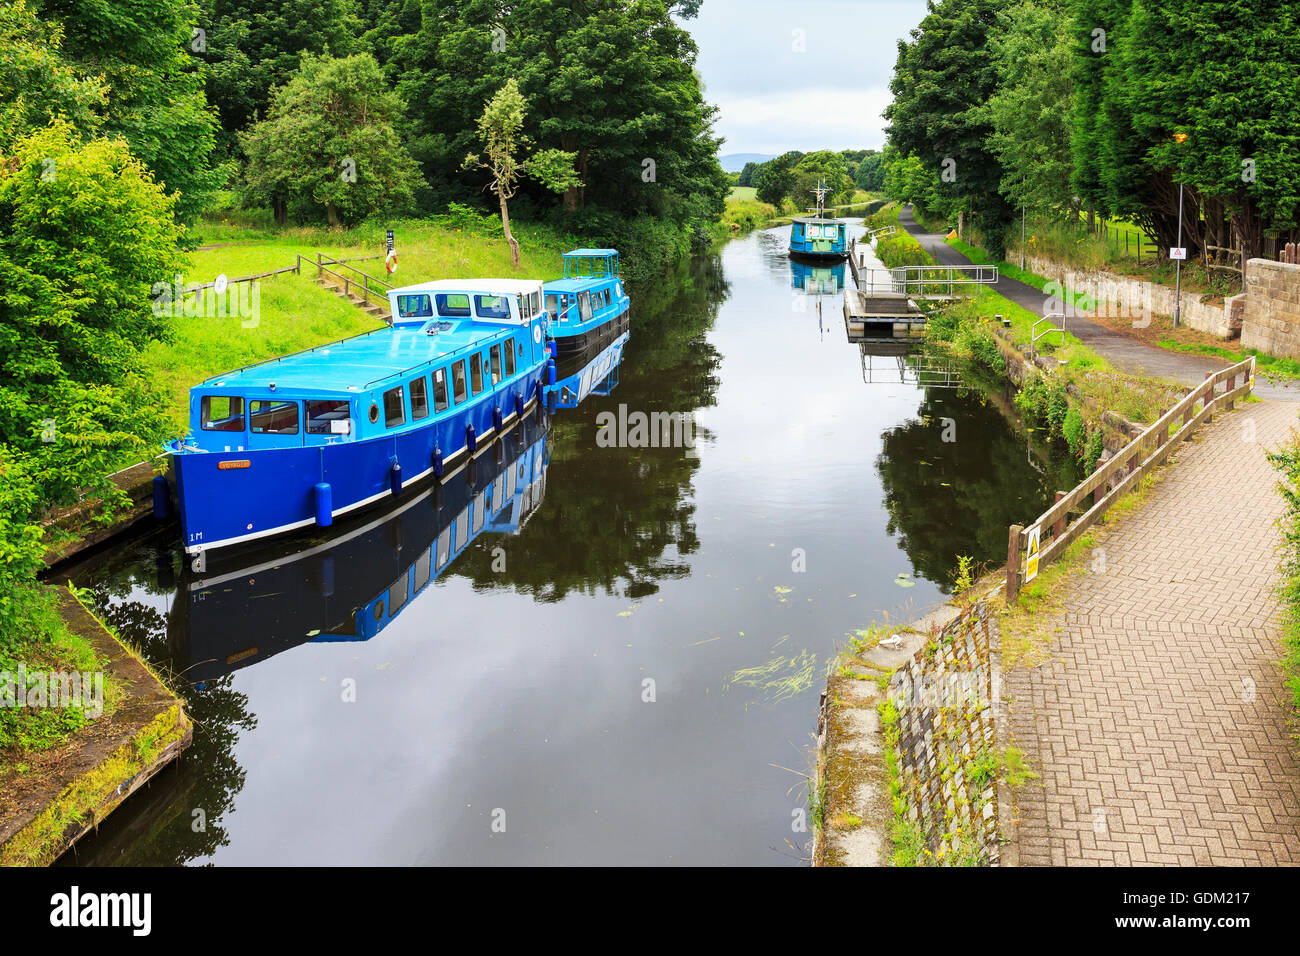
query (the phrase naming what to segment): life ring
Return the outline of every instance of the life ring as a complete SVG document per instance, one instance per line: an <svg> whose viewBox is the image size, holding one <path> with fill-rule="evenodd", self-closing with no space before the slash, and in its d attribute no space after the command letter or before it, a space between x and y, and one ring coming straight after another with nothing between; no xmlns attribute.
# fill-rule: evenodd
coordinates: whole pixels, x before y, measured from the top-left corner
<svg viewBox="0 0 1300 956"><path fill-rule="evenodd" d="M397 268L397 258L395 250L388 250L386 257L385 266L387 274L394 274Z"/></svg>

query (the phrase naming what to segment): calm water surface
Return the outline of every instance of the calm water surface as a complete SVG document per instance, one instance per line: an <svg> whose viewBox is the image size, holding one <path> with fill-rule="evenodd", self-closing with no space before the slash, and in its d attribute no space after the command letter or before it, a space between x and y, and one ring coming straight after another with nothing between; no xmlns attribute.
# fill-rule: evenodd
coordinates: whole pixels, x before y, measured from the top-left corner
<svg viewBox="0 0 1300 956"><path fill-rule="evenodd" d="M202 581L181 569L176 528L164 528L89 560L71 573L95 592L106 616L161 664L184 675L197 727L194 746L77 849L78 863L355 864L801 864L808 835L792 832L792 812L805 805L810 737L826 664L847 633L883 619L906 619L942 600L960 554L997 564L1009 525L1037 513L1074 480L1067 465L1031 448L978 389L926 388L900 381L897 357L866 354L847 340L839 305L844 269L811 273L785 257L786 228L741 237L656 287L634 290L632 330L615 390L530 427L477 470L409 500L397 515L370 515L290 554L209 569ZM606 448L597 444L597 414L626 409L695 413L696 448ZM446 529L472 500L488 515L462 544ZM392 581L422 586L403 603Z"/></svg>

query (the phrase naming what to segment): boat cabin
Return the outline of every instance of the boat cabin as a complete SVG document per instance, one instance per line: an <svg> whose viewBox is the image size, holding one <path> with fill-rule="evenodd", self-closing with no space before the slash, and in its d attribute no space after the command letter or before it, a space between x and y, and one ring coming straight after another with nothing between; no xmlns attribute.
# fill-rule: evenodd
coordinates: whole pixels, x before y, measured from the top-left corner
<svg viewBox="0 0 1300 956"><path fill-rule="evenodd" d="M389 294L394 324L365 334L229 372L195 386L190 393L191 434L177 450L218 452L356 442L421 429L440 416L454 414L498 389L514 385L545 362L547 317L540 280L442 280L396 289Z"/></svg>
<svg viewBox="0 0 1300 956"><path fill-rule="evenodd" d="M578 249L564 254L564 278L545 282L546 309L555 319L551 329L553 337L560 339L586 333L625 313L629 306L629 299L623 289L619 272L619 254L614 249Z"/></svg>

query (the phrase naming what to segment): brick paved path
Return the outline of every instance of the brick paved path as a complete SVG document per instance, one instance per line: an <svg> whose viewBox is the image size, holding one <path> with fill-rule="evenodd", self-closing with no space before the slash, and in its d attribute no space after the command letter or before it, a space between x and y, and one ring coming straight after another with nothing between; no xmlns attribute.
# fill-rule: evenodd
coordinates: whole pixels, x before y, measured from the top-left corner
<svg viewBox="0 0 1300 956"><path fill-rule="evenodd" d="M1138 511L1097 536L1105 558L1104 572L1082 571L1071 580L1063 612L1055 620L1049 660L1036 667L1007 669L1012 743L1022 748L1040 778L1019 789L1021 865L1287 865L1300 865L1300 764L1287 722L1287 697L1276 662L1281 654L1276 599L1279 498L1273 490L1276 476L1263 454L1286 438L1300 411L1298 404L1273 400L1243 405L1206 426L1180 451ZM1255 421L1256 442L1243 440L1247 418Z"/></svg>

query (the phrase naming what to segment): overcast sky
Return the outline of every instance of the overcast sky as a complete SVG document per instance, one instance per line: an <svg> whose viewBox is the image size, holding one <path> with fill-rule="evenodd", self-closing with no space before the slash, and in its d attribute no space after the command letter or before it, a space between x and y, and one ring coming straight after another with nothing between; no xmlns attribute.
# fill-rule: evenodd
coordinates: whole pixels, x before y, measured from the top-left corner
<svg viewBox="0 0 1300 956"><path fill-rule="evenodd" d="M884 142L882 111L890 99L888 84L895 58L897 40L906 37L925 15L925 0L704 0L698 19L684 21L699 45L698 68L704 80L706 100L720 108L716 131L726 138L720 154L747 152L778 154L790 150L880 148ZM801 42L806 52L795 51Z"/></svg>

